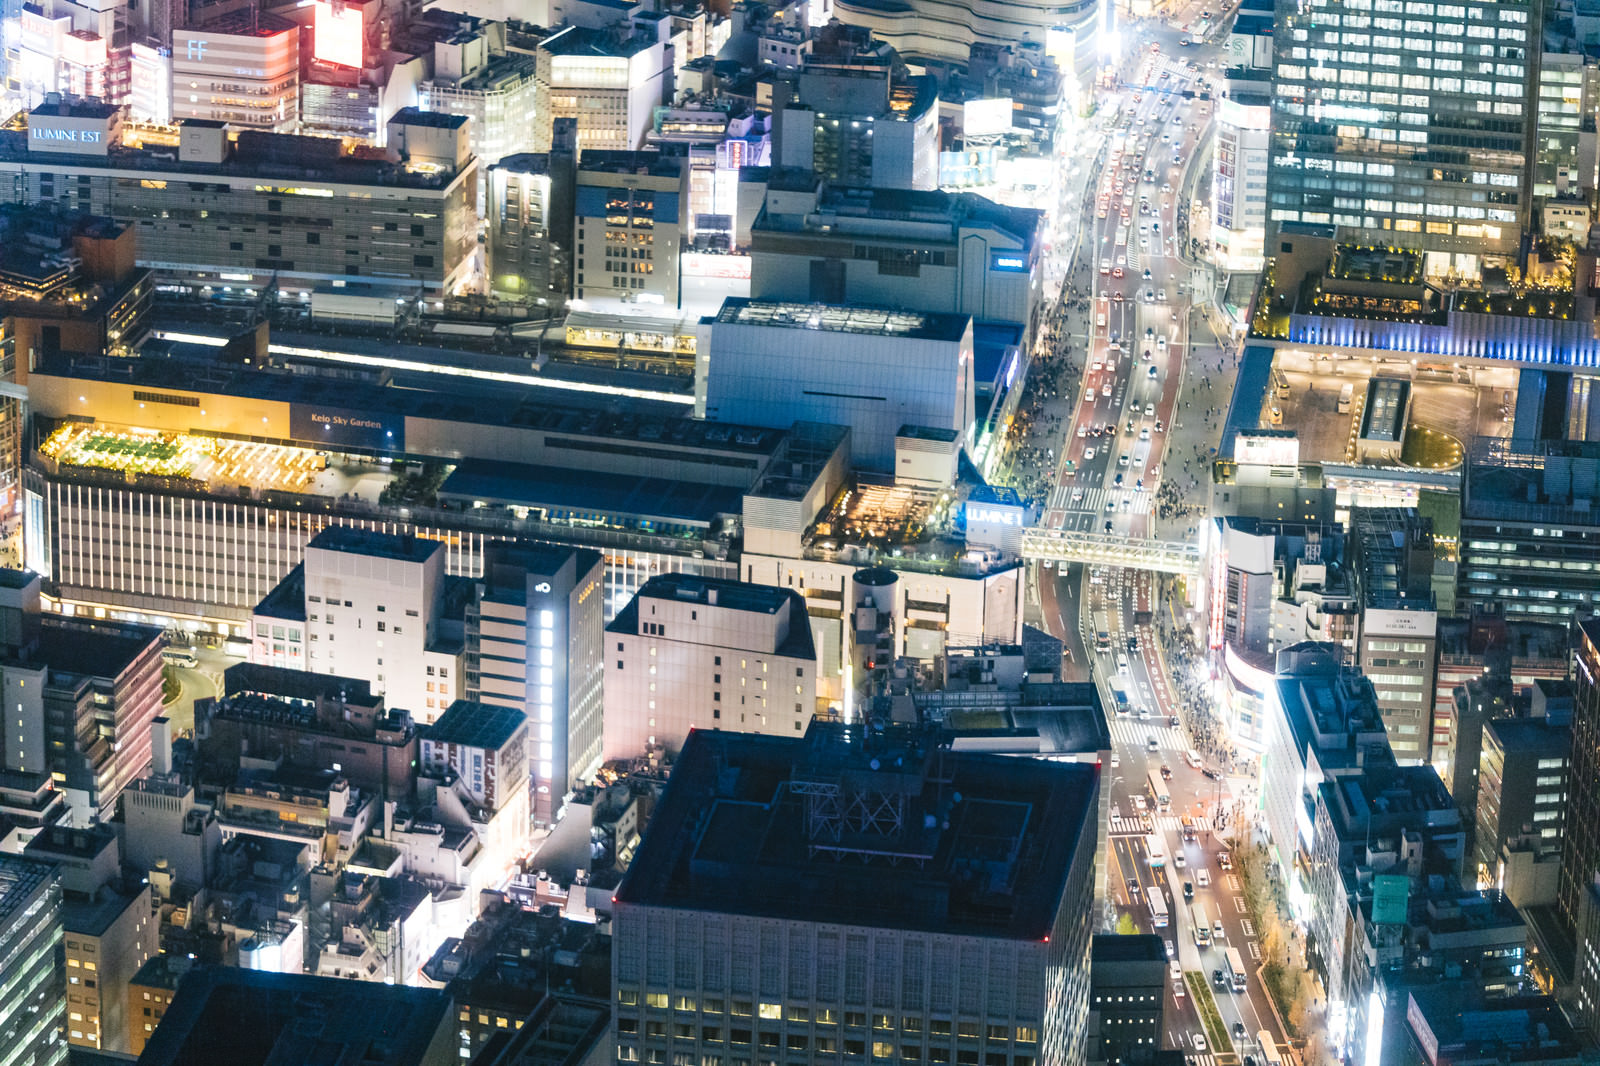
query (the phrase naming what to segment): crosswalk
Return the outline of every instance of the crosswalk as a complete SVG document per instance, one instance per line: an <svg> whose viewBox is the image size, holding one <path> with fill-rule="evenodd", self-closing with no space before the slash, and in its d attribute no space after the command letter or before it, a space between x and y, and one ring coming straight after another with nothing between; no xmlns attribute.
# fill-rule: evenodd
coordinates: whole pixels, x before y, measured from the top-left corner
<svg viewBox="0 0 1600 1066"><path fill-rule="evenodd" d="M1115 818L1110 820L1111 832L1125 834L1142 834L1150 831L1143 818L1132 816L1133 817ZM1154 828L1165 834L1181 833L1181 817L1174 814L1160 814L1154 818Z"/></svg>
<svg viewBox="0 0 1600 1066"><path fill-rule="evenodd" d="M1159 750L1186 751L1188 745L1180 729L1158 723L1155 719L1145 722L1123 717L1110 722L1110 730L1114 744L1146 746L1148 737L1155 735Z"/></svg>
<svg viewBox="0 0 1600 1066"><path fill-rule="evenodd" d="M1096 512L1104 512L1108 498L1112 503L1114 511L1133 514L1148 514L1151 510L1153 494L1147 491L1099 487L1080 490L1070 483L1063 483L1052 490L1048 504L1049 509ZM1081 499L1073 500L1074 492L1082 492Z"/></svg>

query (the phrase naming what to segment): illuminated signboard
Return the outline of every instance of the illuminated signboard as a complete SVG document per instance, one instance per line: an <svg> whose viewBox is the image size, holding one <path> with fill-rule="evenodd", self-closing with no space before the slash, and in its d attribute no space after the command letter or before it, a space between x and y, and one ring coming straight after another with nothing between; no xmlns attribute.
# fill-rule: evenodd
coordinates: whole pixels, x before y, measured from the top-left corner
<svg viewBox="0 0 1600 1066"><path fill-rule="evenodd" d="M363 66L365 37L362 8L319 0L315 5L313 50L315 60L351 67Z"/></svg>
<svg viewBox="0 0 1600 1066"><path fill-rule="evenodd" d="M377 415L367 412L305 404L291 404L290 433L299 442L315 442L333 446L389 451L404 450L404 421L401 417Z"/></svg>
<svg viewBox="0 0 1600 1066"><path fill-rule="evenodd" d="M991 268L998 271L1017 272L1025 272L1027 268L1027 261L1025 256L1020 253L996 252L991 257Z"/></svg>
<svg viewBox="0 0 1600 1066"><path fill-rule="evenodd" d="M1227 582L1227 551L1219 545L1212 557L1212 567L1210 583L1211 602L1209 624L1209 648L1216 649L1222 647L1224 640L1224 628Z"/></svg>
<svg viewBox="0 0 1600 1066"><path fill-rule="evenodd" d="M991 136L1006 133L1012 128L1014 107L1012 98L1000 98L969 100L963 104L963 133L969 137Z"/></svg>

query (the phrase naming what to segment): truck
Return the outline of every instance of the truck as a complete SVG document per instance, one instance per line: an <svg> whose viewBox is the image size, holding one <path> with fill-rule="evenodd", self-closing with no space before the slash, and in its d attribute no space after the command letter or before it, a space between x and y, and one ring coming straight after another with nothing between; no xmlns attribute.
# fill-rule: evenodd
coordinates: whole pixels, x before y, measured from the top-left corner
<svg viewBox="0 0 1600 1066"><path fill-rule="evenodd" d="M1113 682L1110 687L1115 714L1127 714L1131 708L1126 691L1120 682Z"/></svg>

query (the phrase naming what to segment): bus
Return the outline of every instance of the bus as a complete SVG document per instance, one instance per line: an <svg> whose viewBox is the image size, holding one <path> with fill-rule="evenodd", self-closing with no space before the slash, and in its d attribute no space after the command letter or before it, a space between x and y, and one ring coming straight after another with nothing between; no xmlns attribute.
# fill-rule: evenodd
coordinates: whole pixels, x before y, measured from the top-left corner
<svg viewBox="0 0 1600 1066"><path fill-rule="evenodd" d="M1260 1061L1266 1066L1284 1066L1285 1061L1278 1049L1276 1041L1270 1031L1264 1030L1257 1033L1257 1039L1261 1050Z"/></svg>
<svg viewBox="0 0 1600 1066"><path fill-rule="evenodd" d="M1148 773L1148 784L1152 801L1160 811L1166 811L1170 809L1171 801L1169 791L1158 770L1153 770Z"/></svg>
<svg viewBox="0 0 1600 1066"><path fill-rule="evenodd" d="M1093 621L1095 633L1095 646L1097 651L1109 651L1111 644L1111 638L1108 615L1106 611L1101 610L1093 612Z"/></svg>
<svg viewBox="0 0 1600 1066"><path fill-rule="evenodd" d="M1156 833L1148 833L1145 837L1145 842L1148 862L1152 867L1159 868L1165 865L1165 856L1160 835Z"/></svg>
<svg viewBox="0 0 1600 1066"><path fill-rule="evenodd" d="M1145 889L1152 920L1153 927L1157 929L1167 928L1169 923L1169 915L1165 897L1161 889L1155 885Z"/></svg>
<svg viewBox="0 0 1600 1066"><path fill-rule="evenodd" d="M1209 946L1211 942L1208 918L1203 903L1197 902L1191 906L1190 912L1193 929L1193 936L1197 947L1204 948Z"/></svg>
<svg viewBox="0 0 1600 1066"><path fill-rule="evenodd" d="M1243 992L1246 987L1246 973L1237 948L1229 947L1225 952L1227 967L1225 972L1233 992Z"/></svg>
<svg viewBox="0 0 1600 1066"><path fill-rule="evenodd" d="M1274 395L1281 400L1290 396L1290 389L1285 375L1281 369L1274 367L1271 371L1271 379Z"/></svg>
<svg viewBox="0 0 1600 1066"><path fill-rule="evenodd" d="M168 665L190 669L198 667L198 659L194 652L188 648L174 647L166 647L161 653L161 657L164 663Z"/></svg>

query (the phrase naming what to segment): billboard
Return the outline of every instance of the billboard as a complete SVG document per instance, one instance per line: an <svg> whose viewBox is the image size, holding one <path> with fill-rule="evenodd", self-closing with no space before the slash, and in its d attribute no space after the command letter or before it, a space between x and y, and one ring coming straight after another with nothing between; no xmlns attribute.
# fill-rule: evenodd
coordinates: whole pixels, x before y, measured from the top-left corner
<svg viewBox="0 0 1600 1066"><path fill-rule="evenodd" d="M400 451L404 449L404 416L383 414L319 405L291 403L290 432L294 440L312 445L333 448L347 447L365 450Z"/></svg>
<svg viewBox="0 0 1600 1066"><path fill-rule="evenodd" d="M1013 123L1013 100L1007 97L966 101L963 106L963 134L968 137L991 136L1005 133L1011 130Z"/></svg>
<svg viewBox="0 0 1600 1066"><path fill-rule="evenodd" d="M1378 875L1373 878L1373 895L1372 920L1375 925L1406 924L1407 910L1410 881L1406 875Z"/></svg>
<svg viewBox="0 0 1600 1066"><path fill-rule="evenodd" d="M363 66L365 37L362 8L358 6L347 6L338 0L319 0L315 3L313 52L315 60L356 68Z"/></svg>

